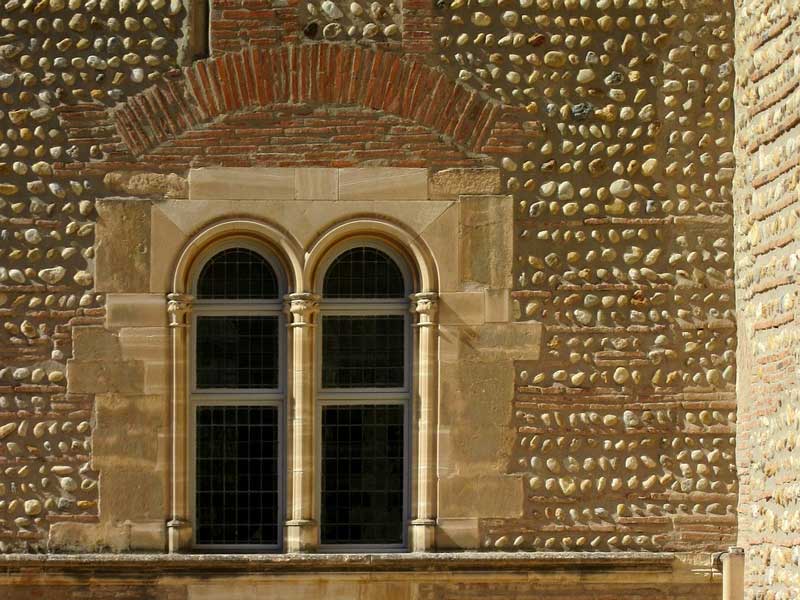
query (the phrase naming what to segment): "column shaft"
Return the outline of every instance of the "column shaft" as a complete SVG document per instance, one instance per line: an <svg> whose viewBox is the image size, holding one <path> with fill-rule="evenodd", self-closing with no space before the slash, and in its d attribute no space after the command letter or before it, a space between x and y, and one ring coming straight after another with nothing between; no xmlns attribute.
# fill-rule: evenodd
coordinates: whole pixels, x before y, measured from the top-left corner
<svg viewBox="0 0 800 600"><path fill-rule="evenodd" d="M314 518L315 460L314 442L315 420L314 381L314 328L317 309L317 297L311 294L298 293L287 296L292 322L289 326L292 337L292 381L290 403L292 429L291 456L292 471L291 476L292 497L290 511L290 519L287 523L287 552L306 552L315 550L319 544L318 526Z"/></svg>
<svg viewBox="0 0 800 600"><path fill-rule="evenodd" d="M188 511L187 483L188 485L187 436L188 432L187 413L188 394L187 349L188 343L187 334L191 308L192 297L186 294L169 293L167 307L171 332L172 366L171 413L171 517L167 524L167 532L168 552L175 553L190 549L192 534Z"/></svg>
<svg viewBox="0 0 800 600"><path fill-rule="evenodd" d="M417 369L415 397L418 410L416 425L416 495L413 519L411 525L411 550L418 552L431 551L435 543L435 528L437 511L436 502L437 477L436 468L437 396L437 384L436 361L438 346L436 318L437 295L433 293L420 293L412 296L412 311L418 316L417 331Z"/></svg>

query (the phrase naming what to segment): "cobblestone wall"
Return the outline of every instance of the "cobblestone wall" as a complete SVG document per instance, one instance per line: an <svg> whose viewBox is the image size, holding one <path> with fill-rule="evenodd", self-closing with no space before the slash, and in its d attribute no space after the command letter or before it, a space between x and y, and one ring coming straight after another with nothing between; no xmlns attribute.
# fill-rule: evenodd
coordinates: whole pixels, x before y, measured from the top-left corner
<svg viewBox="0 0 800 600"><path fill-rule="evenodd" d="M739 427L737 431L741 482L739 543L746 548L746 579L749 598L794 598L800 588L800 469L795 455L800 425L799 404L800 330L798 326L797 286L800 261L798 234L800 168L798 158L800 111L800 57L797 52L800 35L800 9L794 1L739 2L737 5L737 137L736 150L739 167L736 178L735 219L737 302L740 318Z"/></svg>
<svg viewBox="0 0 800 600"><path fill-rule="evenodd" d="M735 321L733 311L731 226L733 41L733 8L726 2L532 0L483 6L454 0L446 11L448 25L439 39L441 58L455 77L508 105L520 107L538 120L526 139L507 146L500 160L508 190L518 198L516 309L520 319L537 319L546 325L544 361L520 367L513 425L517 434L509 471L524 474L527 504L520 522L485 522L485 543L497 548L596 549L714 548L730 540L735 527L736 483L734 452Z"/></svg>
<svg viewBox="0 0 800 600"><path fill-rule="evenodd" d="M737 480L734 462L735 383L732 248L733 111L733 6L725 0L553 0L417 2L212 2L211 59L178 66L188 15L180 0L6 0L0 7L0 215L0 309L4 324L0 339L0 460L4 472L0 494L0 549L45 550L49 524L61 519L90 520L97 515L98 477L91 465L92 397L70 392L67 370L72 325L103 320L103 297L93 291L95 199L110 194L124 171L175 173L178 179L195 165L330 166L384 165L441 167L495 164L504 170L504 191L515 196L517 212L516 318L540 320L546 327L544 359L519 367L507 473L524 476L525 512L518 521L483 519L483 543L488 548L534 550L696 550L724 548L735 537Z"/></svg>

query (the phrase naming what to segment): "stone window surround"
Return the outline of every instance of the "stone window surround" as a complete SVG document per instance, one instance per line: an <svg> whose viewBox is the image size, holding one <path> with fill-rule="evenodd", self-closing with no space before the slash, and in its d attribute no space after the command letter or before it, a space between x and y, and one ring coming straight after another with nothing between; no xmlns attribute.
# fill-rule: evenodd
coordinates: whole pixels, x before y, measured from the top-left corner
<svg viewBox="0 0 800 600"><path fill-rule="evenodd" d="M434 347L436 364L419 365L417 385L438 401L429 405L431 430L411 433L429 441L412 451L430 457L427 473L411 466L410 516L429 515L416 523L407 549L431 548L439 552L483 549L486 522L521 518L524 500L523 480L507 469L515 371L541 355L542 326L536 321L518 321L512 300L514 247L513 197L503 194L499 170L485 167L432 170L421 168L247 168L192 168L183 184L163 191L163 175L143 172L141 180L154 183L148 195L99 198L95 287L107 300L105 323L76 328L74 357L67 362L67 378L72 390L96 395L93 461L101 475L98 520L89 522L55 522L50 527L48 544L58 551L83 552L95 549L156 552L189 550L190 530L184 527L186 499L185 422L172 420L173 401L186 391L183 376L173 377L173 367L187 358L180 342L190 304L190 269L204 249L229 236L247 238L272 249L287 278L285 290L296 294L286 316L301 325L290 337L312 336L314 274L324 267L319 262L337 240L367 232L407 253L408 264L417 267L414 289L435 294L418 298L418 341ZM288 514L310 510L295 498L291 463L286 468ZM290 426L286 431L289 461L296 441ZM311 477L295 477L300 491L310 490ZM295 534L308 530L301 518L292 529ZM292 378L312 389L299 373L289 372ZM481 423L479 440L473 424Z"/></svg>
<svg viewBox="0 0 800 600"><path fill-rule="evenodd" d="M193 237L184 248L179 258L167 304L171 333L172 371L171 518L166 526L169 553L189 551L192 547L191 486L189 396L191 298L191 274L196 270L199 255L208 256L209 250L236 239L249 238L271 250L281 263L288 280L289 293L285 297L285 310L290 315L289 332L287 411L291 416L286 447L290 469L284 495L288 495L283 551L289 552L314 552L319 546L317 487L318 481L315 441L316 413L315 374L317 370L314 329L319 312L319 273L341 245L357 239L374 240L393 248L413 270L412 313L415 317L412 344L412 441L410 514L407 549L416 552L430 551L434 548L436 516L436 467L437 345L437 272L431 255L420 239L396 224L373 217L359 217L337 223L321 236L302 259L291 238L275 227L253 220L233 219L211 225ZM224 188L231 189L228 169L204 169L200 179L218 196L224 196ZM372 177L361 184L359 195L379 197L385 192L385 181ZM322 196L329 197L340 191L321 189ZM401 173L423 170L385 169ZM233 194L238 197L243 192L237 187ZM190 175L190 197L193 180L194 170Z"/></svg>

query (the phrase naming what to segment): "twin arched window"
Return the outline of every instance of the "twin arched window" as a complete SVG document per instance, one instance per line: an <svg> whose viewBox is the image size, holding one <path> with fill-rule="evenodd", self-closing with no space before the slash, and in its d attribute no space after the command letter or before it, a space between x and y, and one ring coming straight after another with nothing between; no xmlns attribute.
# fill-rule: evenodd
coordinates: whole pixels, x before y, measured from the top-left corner
<svg viewBox="0 0 800 600"><path fill-rule="evenodd" d="M240 244L219 249L204 261L195 282L192 401L194 476L193 505L195 545L200 547L277 549L281 546L284 494L287 364L283 297L287 290L286 279L279 262L261 248ZM335 254L322 270L315 366L317 408L317 494L321 546L336 548L404 547L406 543L408 468L408 425L410 400L409 349L409 276L404 262L389 249L373 243L352 243Z"/></svg>

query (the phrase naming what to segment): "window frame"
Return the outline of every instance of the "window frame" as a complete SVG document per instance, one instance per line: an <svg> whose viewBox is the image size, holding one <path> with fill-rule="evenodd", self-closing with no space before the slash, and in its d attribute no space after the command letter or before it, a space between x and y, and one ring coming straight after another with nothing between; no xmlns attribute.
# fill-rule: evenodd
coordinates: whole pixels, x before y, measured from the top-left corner
<svg viewBox="0 0 800 600"><path fill-rule="evenodd" d="M287 320L284 297L287 292L286 271L273 252L266 246L244 238L234 237L206 249L196 258L189 281L190 294L196 294L200 276L206 264L220 252L234 248L241 248L255 252L265 260L274 271L277 282L277 297L273 299L199 299L194 296L189 323L188 357L187 450L189 470L187 494L189 517L192 526L191 549L220 553L250 552L267 553L281 553L284 545L286 511L287 475L286 421L288 394ZM277 539L275 544L201 544L197 542L197 410L198 406L271 406L277 408L278 429L277 484L278 503L277 508ZM276 388L197 388L197 319L204 316L277 316L278 356L278 379Z"/></svg>
<svg viewBox="0 0 800 600"><path fill-rule="evenodd" d="M362 398L347 398L318 400L315 412L314 434L316 439L315 450L315 498L316 512L320 517L320 542L318 548L320 552L333 554L344 553L403 553L409 551L409 536L408 527L410 516L411 474L410 470L411 450L410 412L412 408L410 400L382 398L376 399L368 397ZM326 407L347 406L362 406L365 405L390 405L403 407L403 477L402 542L394 544L329 544L323 543L321 535L322 522L321 518L322 500L322 477L323 473L322 458L322 412Z"/></svg>
<svg viewBox="0 0 800 600"><path fill-rule="evenodd" d="M314 419L314 461L315 466L314 499L315 514L319 516L320 534L319 551L329 553L400 553L410 551L409 527L411 515L412 485L412 425L414 373L414 337L410 296L415 285L408 262L395 248L378 239L356 235L329 248L318 268L314 286L319 296L318 325L315 332L314 351L314 393L316 400ZM403 477L402 542L394 544L327 544L322 541L322 411L328 406L388 405L403 406ZM404 326L404 367L403 386L395 388L325 388L322 384L323 362L323 336L324 320L325 316L369 316L402 315ZM333 262L347 251L364 246L374 248L388 255L398 267L404 282L404 292L402 298L340 298L326 299L324 295L324 279Z"/></svg>

